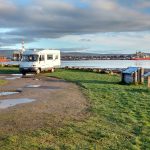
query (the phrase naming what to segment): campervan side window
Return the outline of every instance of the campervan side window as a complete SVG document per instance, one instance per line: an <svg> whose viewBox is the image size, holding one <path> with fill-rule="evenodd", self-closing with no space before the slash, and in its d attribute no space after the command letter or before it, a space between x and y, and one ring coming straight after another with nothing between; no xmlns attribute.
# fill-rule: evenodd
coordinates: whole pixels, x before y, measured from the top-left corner
<svg viewBox="0 0 150 150"><path fill-rule="evenodd" d="M40 55L40 59L38 60L43 61L45 60L44 55Z"/></svg>
<svg viewBox="0 0 150 150"><path fill-rule="evenodd" d="M56 54L55 59L58 59L58 55L57 56Z"/></svg>
<svg viewBox="0 0 150 150"><path fill-rule="evenodd" d="M47 60L53 60L53 55L47 55Z"/></svg>

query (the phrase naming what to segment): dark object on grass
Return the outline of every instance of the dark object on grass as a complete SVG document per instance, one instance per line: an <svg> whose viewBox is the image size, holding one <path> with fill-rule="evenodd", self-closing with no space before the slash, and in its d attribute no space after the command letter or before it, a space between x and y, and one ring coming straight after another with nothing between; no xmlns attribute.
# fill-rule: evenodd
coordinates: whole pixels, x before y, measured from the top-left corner
<svg viewBox="0 0 150 150"><path fill-rule="evenodd" d="M143 84L144 82L144 69L139 67L130 67L128 68L122 72L122 83L129 84Z"/></svg>

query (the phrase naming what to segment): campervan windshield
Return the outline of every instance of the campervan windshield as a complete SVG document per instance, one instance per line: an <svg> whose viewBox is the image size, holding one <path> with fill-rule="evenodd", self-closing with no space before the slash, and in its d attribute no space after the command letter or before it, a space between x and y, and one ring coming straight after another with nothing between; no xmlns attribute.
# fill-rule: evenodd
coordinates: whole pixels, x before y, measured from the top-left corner
<svg viewBox="0 0 150 150"><path fill-rule="evenodd" d="M38 61L39 57L38 55L23 55L22 61L25 62L34 62Z"/></svg>

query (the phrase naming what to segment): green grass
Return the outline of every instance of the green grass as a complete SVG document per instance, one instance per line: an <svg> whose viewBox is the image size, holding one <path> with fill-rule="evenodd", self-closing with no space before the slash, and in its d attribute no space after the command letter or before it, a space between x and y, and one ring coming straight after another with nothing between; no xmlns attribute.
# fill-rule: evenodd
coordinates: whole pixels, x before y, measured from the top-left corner
<svg viewBox="0 0 150 150"><path fill-rule="evenodd" d="M19 73L19 68L17 67L0 67L0 74L8 74Z"/></svg>
<svg viewBox="0 0 150 150"><path fill-rule="evenodd" d="M0 86L1 86L7 83L7 81L5 80L0 80Z"/></svg>
<svg viewBox="0 0 150 150"><path fill-rule="evenodd" d="M71 70L62 70L60 69L53 73L47 75L51 76L64 79L68 81L73 82L80 86L82 91L87 98L90 105L87 111L90 112L90 116L85 119L81 121L71 120L64 120L59 127L50 127L48 126L42 129L10 135L0 135L0 149L15 149L25 149L58 150L74 150L78 149L93 150L95 149L100 150L123 150L127 149L132 150L150 150L150 90L147 89L146 85L141 85L137 86L131 85L120 85L120 76L114 76L96 73Z"/></svg>

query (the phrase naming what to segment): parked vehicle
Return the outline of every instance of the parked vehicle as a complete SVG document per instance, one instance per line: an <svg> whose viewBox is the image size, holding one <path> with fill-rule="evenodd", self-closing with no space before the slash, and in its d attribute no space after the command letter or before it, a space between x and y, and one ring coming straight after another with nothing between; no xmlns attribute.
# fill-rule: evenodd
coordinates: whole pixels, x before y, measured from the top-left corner
<svg viewBox="0 0 150 150"><path fill-rule="evenodd" d="M32 72L36 72L34 73L38 74L43 71L49 71L53 72L55 68L60 67L60 50L29 50L25 51L22 55L22 59L19 67L20 72L24 75L26 75L26 73Z"/></svg>

